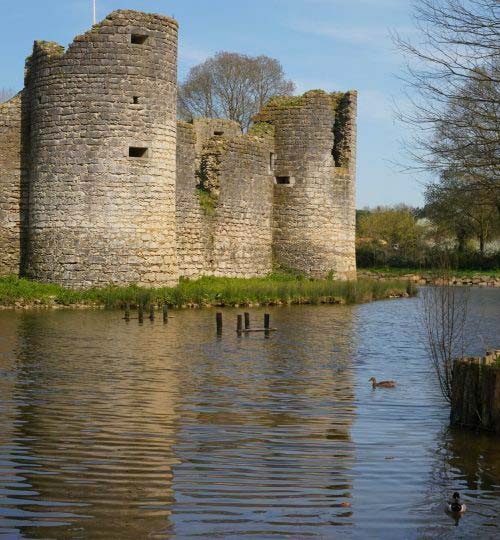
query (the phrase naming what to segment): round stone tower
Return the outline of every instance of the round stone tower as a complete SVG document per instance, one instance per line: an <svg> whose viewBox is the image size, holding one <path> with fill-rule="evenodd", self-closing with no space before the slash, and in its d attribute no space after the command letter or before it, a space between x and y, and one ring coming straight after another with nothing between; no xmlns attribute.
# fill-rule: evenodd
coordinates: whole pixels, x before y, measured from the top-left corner
<svg viewBox="0 0 500 540"><path fill-rule="evenodd" d="M66 51L55 43L35 42L33 54L27 61L26 84L30 113L29 167L28 274L34 278L77 288L113 283L123 285L134 283L146 286L173 285L178 277L175 229L176 84L177 38L178 26L175 20L162 16L122 10L114 12L84 35L77 37Z"/></svg>
<svg viewBox="0 0 500 540"><path fill-rule="evenodd" d="M316 89L301 96L279 97L272 100L253 121L257 123L268 123L274 125L275 141L275 153L271 158L275 175L273 221L273 252L275 261L284 268L296 270L313 277L324 277L331 276L337 279L354 279L356 275L355 250L355 198L356 92L330 94Z"/></svg>

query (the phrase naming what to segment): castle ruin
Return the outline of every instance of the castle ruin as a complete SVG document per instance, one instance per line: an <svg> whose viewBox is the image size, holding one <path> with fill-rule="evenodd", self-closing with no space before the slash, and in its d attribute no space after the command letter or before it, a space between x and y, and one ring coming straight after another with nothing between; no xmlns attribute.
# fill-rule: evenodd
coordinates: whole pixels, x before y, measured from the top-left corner
<svg viewBox="0 0 500 540"><path fill-rule="evenodd" d="M195 119L191 124L176 120L177 50L178 22L168 17L119 9L74 41L66 50L56 43L37 41L26 63L24 91L0 106L0 274L13 273L74 288L131 283L153 287L177 284L179 277L196 278L205 275L247 277L268 275L276 266L316 277L355 278L355 212L356 92L332 93L315 90L300 96L274 97L256 117L248 133L243 134L237 122L220 119Z"/></svg>

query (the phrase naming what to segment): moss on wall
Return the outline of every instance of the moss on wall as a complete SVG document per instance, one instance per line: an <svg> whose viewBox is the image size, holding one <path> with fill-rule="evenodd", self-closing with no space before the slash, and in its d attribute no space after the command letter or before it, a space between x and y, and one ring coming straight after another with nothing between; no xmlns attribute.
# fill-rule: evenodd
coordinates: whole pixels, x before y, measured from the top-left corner
<svg viewBox="0 0 500 540"><path fill-rule="evenodd" d="M273 125L267 122L257 122L251 126L248 132L249 135L259 137L274 137L275 129Z"/></svg>
<svg viewBox="0 0 500 540"><path fill-rule="evenodd" d="M216 210L218 201L218 197L212 193L199 186L197 186L196 190L200 206L204 212L207 216L211 216L215 215Z"/></svg>

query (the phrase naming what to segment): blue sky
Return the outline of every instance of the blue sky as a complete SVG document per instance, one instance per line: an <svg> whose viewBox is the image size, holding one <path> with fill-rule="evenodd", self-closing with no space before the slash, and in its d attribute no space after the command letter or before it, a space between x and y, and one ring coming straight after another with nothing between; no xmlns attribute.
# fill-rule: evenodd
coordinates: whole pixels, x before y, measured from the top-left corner
<svg viewBox="0 0 500 540"><path fill-rule="evenodd" d="M114 9L127 8L155 12L175 17L180 23L179 77L183 77L191 66L220 50L235 51L252 55L264 54L280 59L289 78L295 81L300 92L310 89L340 90L357 89L359 93L358 188L357 207L404 202L411 205L422 205L421 184L415 176L400 172L393 162L399 160L402 152L400 141L405 129L394 121L393 101L404 107L402 84L397 77L403 66L403 60L392 44L388 31L395 30L404 35L412 34L410 0L97 0L98 20ZM0 87L21 89L24 60L30 53L34 39L54 40L66 46L77 35L91 27L91 0L0 0L3 24L0 36Z"/></svg>

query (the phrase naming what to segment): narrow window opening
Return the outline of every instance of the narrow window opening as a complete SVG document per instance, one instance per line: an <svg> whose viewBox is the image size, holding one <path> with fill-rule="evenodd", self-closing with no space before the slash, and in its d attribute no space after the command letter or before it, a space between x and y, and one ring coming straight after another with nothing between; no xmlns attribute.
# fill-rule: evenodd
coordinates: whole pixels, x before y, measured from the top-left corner
<svg viewBox="0 0 500 540"><path fill-rule="evenodd" d="M145 44L148 38L148 36L143 34L131 34L131 43L134 44L141 45Z"/></svg>
<svg viewBox="0 0 500 540"><path fill-rule="evenodd" d="M217 136L223 136L224 134L224 132L222 131L214 131L214 135Z"/></svg>
<svg viewBox="0 0 500 540"><path fill-rule="evenodd" d="M137 96L133 96L133 104L139 104L139 97Z"/></svg>
<svg viewBox="0 0 500 540"><path fill-rule="evenodd" d="M283 185L289 185L290 183L290 177L288 176L278 176L274 179L276 180L276 184Z"/></svg>
<svg viewBox="0 0 500 540"><path fill-rule="evenodd" d="M146 147L129 147L129 157L138 158L142 158L147 157L148 152L148 148Z"/></svg>
<svg viewBox="0 0 500 540"><path fill-rule="evenodd" d="M42 102L42 97L40 96L38 96L38 103L41 104Z"/></svg>

